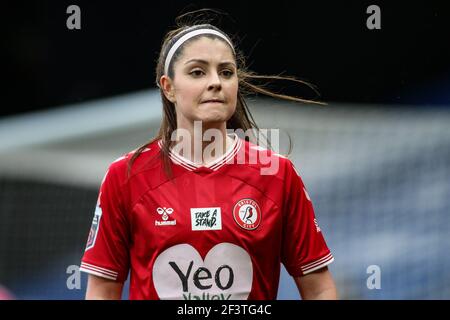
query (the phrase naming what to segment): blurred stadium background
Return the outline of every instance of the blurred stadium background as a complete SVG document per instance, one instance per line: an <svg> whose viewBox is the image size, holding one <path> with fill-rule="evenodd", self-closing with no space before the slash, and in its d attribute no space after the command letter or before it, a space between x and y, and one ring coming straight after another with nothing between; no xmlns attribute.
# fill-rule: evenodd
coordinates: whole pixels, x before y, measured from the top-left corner
<svg viewBox="0 0 450 320"><path fill-rule="evenodd" d="M242 18L254 7L232 3L225 10L238 21L244 50L251 59L251 69L263 73L275 73L285 69L291 74L304 76L319 87L327 106L302 105L259 98L250 99L250 107L261 128L279 128L292 137L294 147L291 158L299 170L313 200L318 220L335 258L331 268L342 299L450 299L449 251L450 209L450 79L449 48L441 36L449 32L444 26L444 11L432 2L408 9L381 4L384 28L376 35L365 30L365 9L370 3L353 3L346 8L299 4L297 10L303 19L294 20L287 1L276 7L262 7L263 14L252 19ZM160 95L153 87L153 64L163 33L186 3L174 2L173 10L146 5L106 8L82 2L82 31L65 30L65 8L71 3L62 1L57 4L30 5L18 21L10 18L6 32L8 63L5 70L11 81L3 96L0 124L0 286L0 297L12 296L19 299L83 299L87 275L81 274L80 289L67 287L72 275L70 267L79 265L93 214L100 182L109 164L116 158L149 140L157 131L161 115ZM299 299L295 285L283 268L278 299ZM381 289L369 290L367 268L374 265L381 269ZM293 45L294 26L310 33ZM113 19L125 14L129 26L109 24L107 18ZM346 33L342 46L335 36ZM419 25L407 25L406 15ZM271 30L263 24L264 20L272 21ZM306 28L318 19L322 22L313 25L315 30ZM334 18L337 10L345 17ZM164 11L157 20L150 17ZM15 5L16 13L25 5ZM139 19L132 19L139 12L143 12Z"/></svg>

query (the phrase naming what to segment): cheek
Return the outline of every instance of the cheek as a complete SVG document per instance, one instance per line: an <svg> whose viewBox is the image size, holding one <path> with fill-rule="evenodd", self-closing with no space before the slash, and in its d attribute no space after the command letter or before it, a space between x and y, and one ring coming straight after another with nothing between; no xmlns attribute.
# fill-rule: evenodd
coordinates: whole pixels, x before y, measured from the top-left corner
<svg viewBox="0 0 450 320"><path fill-rule="evenodd" d="M187 81L178 81L176 89L176 112L183 115L188 118L192 117L195 112L196 107L201 98L202 90L198 84Z"/></svg>
<svg viewBox="0 0 450 320"><path fill-rule="evenodd" d="M177 99L179 102L191 103L200 99L203 91L203 86L197 83L193 84L194 83L188 83L178 87L180 88L177 91Z"/></svg>

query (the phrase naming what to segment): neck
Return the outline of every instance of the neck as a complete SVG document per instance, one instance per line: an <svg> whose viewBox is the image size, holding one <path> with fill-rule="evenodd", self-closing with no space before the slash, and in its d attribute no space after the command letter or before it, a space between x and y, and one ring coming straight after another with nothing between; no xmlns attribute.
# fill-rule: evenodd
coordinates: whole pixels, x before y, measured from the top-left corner
<svg viewBox="0 0 450 320"><path fill-rule="evenodd" d="M199 165L205 165L224 155L228 149L232 146L234 140L226 135L226 122L212 123L203 123L200 121L194 121L194 123L189 123L189 125L179 126L176 132L176 142L173 151Z"/></svg>

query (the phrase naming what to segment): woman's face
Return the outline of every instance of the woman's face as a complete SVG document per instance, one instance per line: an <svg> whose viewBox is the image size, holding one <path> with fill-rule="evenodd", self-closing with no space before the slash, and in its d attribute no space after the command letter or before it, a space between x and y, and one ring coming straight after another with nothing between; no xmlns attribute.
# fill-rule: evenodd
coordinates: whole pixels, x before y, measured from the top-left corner
<svg viewBox="0 0 450 320"><path fill-rule="evenodd" d="M205 123L221 123L230 119L236 109L238 86L237 68L233 53L228 45L223 40L200 37L187 44L183 49L182 54L174 64L174 76L172 81L163 81L162 84L166 83L167 98L176 104L177 122L179 126L183 127L199 120Z"/></svg>

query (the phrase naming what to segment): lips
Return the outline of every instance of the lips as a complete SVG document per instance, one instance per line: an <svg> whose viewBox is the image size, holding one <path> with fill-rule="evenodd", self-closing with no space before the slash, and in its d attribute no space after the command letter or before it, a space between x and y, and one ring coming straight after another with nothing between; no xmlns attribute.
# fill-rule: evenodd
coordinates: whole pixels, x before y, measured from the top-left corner
<svg viewBox="0 0 450 320"><path fill-rule="evenodd" d="M222 103L225 101L218 99L208 99L210 100L206 100L201 103Z"/></svg>

